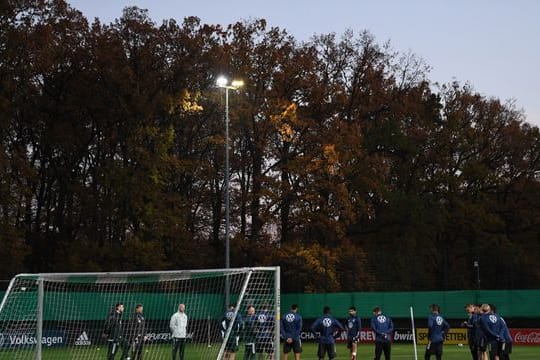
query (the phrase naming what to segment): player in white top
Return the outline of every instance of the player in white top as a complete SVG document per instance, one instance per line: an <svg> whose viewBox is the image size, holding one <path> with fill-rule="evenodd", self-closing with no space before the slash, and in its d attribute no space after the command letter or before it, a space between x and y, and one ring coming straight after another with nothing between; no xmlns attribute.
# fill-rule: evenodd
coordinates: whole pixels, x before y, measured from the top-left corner
<svg viewBox="0 0 540 360"><path fill-rule="evenodd" d="M179 353L179 359L184 360L185 342L186 344L188 318L185 312L185 304L179 304L177 312L172 315L170 322L170 330L171 328L173 346L172 353L172 359L176 360L176 354Z"/></svg>

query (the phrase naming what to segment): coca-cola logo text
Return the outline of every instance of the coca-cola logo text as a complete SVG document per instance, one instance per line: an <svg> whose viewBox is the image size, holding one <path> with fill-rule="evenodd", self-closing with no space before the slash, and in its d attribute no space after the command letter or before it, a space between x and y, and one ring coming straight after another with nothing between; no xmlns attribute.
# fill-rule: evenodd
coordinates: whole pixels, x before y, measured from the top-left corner
<svg viewBox="0 0 540 360"><path fill-rule="evenodd" d="M517 332L514 337L514 341L517 343L525 343L536 344L540 344L540 332L536 332L525 334L520 333L522 332Z"/></svg>
<svg viewBox="0 0 540 360"><path fill-rule="evenodd" d="M532 329L510 329L510 333L513 340L514 344L519 345L540 345L540 329L536 328Z"/></svg>

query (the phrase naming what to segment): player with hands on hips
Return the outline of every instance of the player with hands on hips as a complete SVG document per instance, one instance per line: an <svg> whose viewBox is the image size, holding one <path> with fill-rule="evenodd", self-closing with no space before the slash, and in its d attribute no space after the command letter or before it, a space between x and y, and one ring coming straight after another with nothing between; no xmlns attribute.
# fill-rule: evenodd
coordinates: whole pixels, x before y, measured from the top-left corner
<svg viewBox="0 0 540 360"><path fill-rule="evenodd" d="M383 351L386 360L391 360L391 342L394 329L393 323L390 317L382 313L381 309L378 307L373 308L373 316L371 320L371 327L375 334L375 355L374 359L379 360Z"/></svg>

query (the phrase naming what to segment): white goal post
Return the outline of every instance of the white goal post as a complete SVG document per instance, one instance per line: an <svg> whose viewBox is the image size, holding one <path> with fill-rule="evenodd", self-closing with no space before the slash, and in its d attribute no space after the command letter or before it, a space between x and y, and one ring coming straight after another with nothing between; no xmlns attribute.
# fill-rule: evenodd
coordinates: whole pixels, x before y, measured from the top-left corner
<svg viewBox="0 0 540 360"><path fill-rule="evenodd" d="M225 359L231 351L242 357L245 351L263 353L274 359L279 359L280 267L255 267L250 268L139 272L19 274L12 279L0 305L0 359L119 359L171 359L171 352L185 352L185 357L192 359ZM187 315L187 328L182 321ZM177 329L172 335L171 326ZM180 312L181 305L186 309Z"/></svg>

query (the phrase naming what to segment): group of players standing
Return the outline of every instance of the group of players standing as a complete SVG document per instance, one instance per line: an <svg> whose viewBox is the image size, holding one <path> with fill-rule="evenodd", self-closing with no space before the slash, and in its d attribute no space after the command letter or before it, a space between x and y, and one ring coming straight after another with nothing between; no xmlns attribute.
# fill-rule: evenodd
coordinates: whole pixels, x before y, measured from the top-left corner
<svg viewBox="0 0 540 360"><path fill-rule="evenodd" d="M468 329L469 346L473 360L509 360L512 347L512 339L508 328L504 320L497 314L493 305L484 304L480 305L469 304L465 307L469 317L462 325ZM324 306L323 315L314 322L310 329L313 333L317 334L319 341L317 357L321 360L327 355L329 359L334 359L336 355L335 339L341 331L347 330L347 346L350 351L350 360L356 360L357 350L357 344L360 340L361 320L356 314L356 308L352 306L349 309L349 316L344 325L332 316L330 307ZM442 359L444 339L451 328L448 323L442 316L440 306L435 303L429 306L430 312L427 323L428 327L427 342L423 359L428 360L433 356L438 360ZM289 352L294 351L296 360L299 360L302 350L301 341L302 319L298 312L298 306L293 304L289 313L285 314L281 320L281 336L284 341L283 358L287 360ZM379 307L375 307L370 323L372 331L375 335L375 348L374 359L379 360L383 353L386 360L391 360L391 344L394 328L391 318L384 314ZM271 330L267 335L267 344L271 343ZM255 359L248 356L244 360Z"/></svg>
<svg viewBox="0 0 540 360"><path fill-rule="evenodd" d="M349 349L351 360L356 360L357 356L357 345L360 340L361 330L361 320L356 314L356 309L353 305L349 309L349 316L345 322L345 327L332 316L330 307L326 306L323 309L323 316L319 317L313 324L310 329L313 333L318 334L319 338L318 352L317 357L322 360L327 353L329 359L334 359L336 356L335 337L340 335L334 330L342 331L347 330L347 348ZM382 313L379 307L373 308L373 315L371 319L371 328L375 335L375 360L379 360L383 352L386 360L390 360L391 341L394 329L393 323L390 317Z"/></svg>
<svg viewBox="0 0 540 360"><path fill-rule="evenodd" d="M247 307L245 317L238 312L235 318L235 304L231 304L225 313L221 322L221 329L222 337L225 338L228 330L230 331L227 342L224 349L224 359L235 360L235 355L238 350L240 338L245 343L244 360L255 360L257 353L261 359L266 355L269 358L273 358L274 348L273 350L274 328L275 321L274 312L270 310L268 305L263 305L262 310L257 312L253 304Z"/></svg>
<svg viewBox="0 0 540 360"><path fill-rule="evenodd" d="M496 309L494 305L486 304L479 305L473 304L466 304L465 309L468 314L468 319L461 326L468 328L468 338L469 346L473 360L508 360L512 349L512 338L506 323L503 318L496 313Z"/></svg>
<svg viewBox="0 0 540 360"><path fill-rule="evenodd" d="M255 360L258 353L260 359L265 358L274 359L274 327L275 321L274 312L265 304L258 313L253 305L249 305L244 316L235 312L235 305L231 304L225 313L220 324L223 338L230 331L223 359L234 360L241 338L245 345L244 360ZM512 339L508 328L503 318L498 315L493 305L485 304L481 305L467 304L465 308L469 318L461 325L467 328L469 347L473 360L509 360L512 347ZM103 335L108 339L107 360L113 360L117 352L122 349L121 359L142 359L143 347L145 339L145 323L142 304L137 304L131 317L124 326L121 319L125 308L122 303L118 303L108 317ZM343 331L347 330L347 346L350 351L351 360L356 360L358 343L360 339L361 327L361 320L356 314L356 307L349 307L349 316L343 325L332 316L330 307L324 306L322 315L312 325L310 329L318 338L319 342L317 356L321 360L327 355L329 359L334 359L336 355L335 339ZM295 353L295 360L299 360L302 352L301 338L303 323L302 317L298 313L298 306L294 303L288 312L282 316L280 329L283 342L283 359L287 360L290 352ZM433 354L437 360L441 360L444 340L450 328L449 324L440 314L440 307L432 303L428 320L428 342L424 356L425 360L429 360ZM374 359L379 360L384 352L385 360L390 360L391 344L394 328L391 318L384 314L379 307L374 307L370 325L375 335L375 350ZM184 304L179 304L178 311L171 318L170 325L173 342L173 360L179 355L183 360L187 331L187 317Z"/></svg>
<svg viewBox="0 0 540 360"><path fill-rule="evenodd" d="M142 360L144 343L147 339L146 336L145 319L143 315L143 304L137 304L131 318L126 321L121 320L124 310L124 303L117 303L107 318L103 335L107 340L108 344L107 353L107 360L114 360L117 353L121 352L120 360ZM172 359L176 360L178 354L180 360L184 360L185 347L188 335L187 333L188 319L185 310L185 304L178 304L178 311L172 315L169 324L171 333L172 345Z"/></svg>
<svg viewBox="0 0 540 360"><path fill-rule="evenodd" d="M244 318L239 313L234 318L235 308L232 304L224 317L222 323L222 335L225 336L227 329L231 328L225 348L225 359L234 360L241 338L245 345L244 360L254 360L258 353L260 358L274 359L274 325L275 319L272 312L265 306L261 312L256 313L253 306L249 305ZM357 344L360 340L361 320L356 314L356 307L349 307L349 316L343 325L332 316L330 307L324 306L323 315L314 322L310 329L317 337L319 342L317 355L319 359L323 359L327 354L330 360L336 357L335 339L339 336L341 331L347 331L348 342L347 346L352 360L356 360L357 352ZM288 360L289 353L294 352L295 360L299 360L302 352L302 344L301 337L303 326L303 320L298 311L298 306L294 303L288 312L282 316L280 329L283 342L283 359ZM383 352L386 359L390 360L390 349L392 336L394 328L391 318L383 314L380 308L376 306L373 310L373 316L371 320L371 326L375 334L375 359L379 360Z"/></svg>
<svg viewBox="0 0 540 360"><path fill-rule="evenodd" d="M138 360L142 359L144 340L145 342L145 319L143 315L143 304L137 304L131 318L124 324L122 317L124 311L124 307L123 303L117 303L114 309L108 316L103 333L103 335L107 340L108 344L107 355L107 360L113 360L121 348L122 352L121 359L134 359Z"/></svg>

